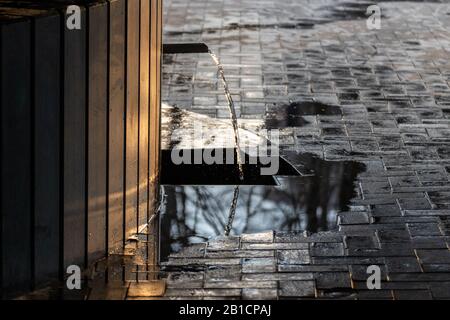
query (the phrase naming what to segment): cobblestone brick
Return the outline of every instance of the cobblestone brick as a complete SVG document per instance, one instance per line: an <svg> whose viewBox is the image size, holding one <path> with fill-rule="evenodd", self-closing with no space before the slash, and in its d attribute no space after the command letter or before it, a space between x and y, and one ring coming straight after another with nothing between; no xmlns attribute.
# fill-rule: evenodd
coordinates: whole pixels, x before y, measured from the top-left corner
<svg viewBox="0 0 450 320"><path fill-rule="evenodd" d="M204 285L204 288L211 288L228 289L245 288L262 289L273 288L277 288L277 282L275 281L250 281L244 280L242 281L206 281Z"/></svg>
<svg viewBox="0 0 450 320"><path fill-rule="evenodd" d="M311 248L311 255L314 256L343 256L344 254L344 245L341 243L314 243Z"/></svg>
<svg viewBox="0 0 450 320"><path fill-rule="evenodd" d="M389 272L421 272L421 269L419 264L416 258L412 257L411 258L407 257L388 257L390 258L386 258L386 265L388 269Z"/></svg>
<svg viewBox="0 0 450 320"><path fill-rule="evenodd" d="M367 248L379 249L380 247L378 240L375 236L346 236L344 239L346 247L347 248L351 248L353 249L358 248L369 249Z"/></svg>
<svg viewBox="0 0 450 320"><path fill-rule="evenodd" d="M450 264L450 252L448 249L428 250L424 250L420 249L422 250L416 250L417 255L421 263L428 264Z"/></svg>
<svg viewBox="0 0 450 320"><path fill-rule="evenodd" d="M315 286L313 281L280 281L280 285L279 296L282 297L315 297Z"/></svg>
<svg viewBox="0 0 450 320"><path fill-rule="evenodd" d="M167 287L169 288L173 287L178 288L202 288L203 284L204 276L203 272L182 272L178 273L171 273L168 278L167 281Z"/></svg>
<svg viewBox="0 0 450 320"><path fill-rule="evenodd" d="M246 242L267 243L272 243L274 238L274 234L273 230L268 232L252 234L244 234L241 236L241 240L242 242Z"/></svg>
<svg viewBox="0 0 450 320"><path fill-rule="evenodd" d="M278 264L286 264L290 265L303 264L308 264L310 263L310 259L308 250L279 250L277 253L278 260Z"/></svg>
<svg viewBox="0 0 450 320"><path fill-rule="evenodd" d="M239 249L240 242L240 238L238 237L222 237L224 238L219 238L212 241L208 243L207 248L208 251L219 250L219 251L228 250L235 250Z"/></svg>
<svg viewBox="0 0 450 320"><path fill-rule="evenodd" d="M270 273L271 272L275 272L276 268L276 263L275 259L271 258L253 258L249 259L243 259L242 266L242 272L245 273L253 273L266 272Z"/></svg>
<svg viewBox="0 0 450 320"><path fill-rule="evenodd" d="M340 225L351 224L368 224L369 222L369 218L367 213L365 212L346 212L339 214L339 223Z"/></svg>
<svg viewBox="0 0 450 320"><path fill-rule="evenodd" d="M277 289L256 289L244 288L242 291L242 299L247 300L276 300L278 296L277 291Z"/></svg>
<svg viewBox="0 0 450 320"><path fill-rule="evenodd" d="M222 281L227 280L231 281L232 280L237 281L241 279L241 272L242 270L241 265L227 266L220 265L218 266L210 266L206 271L205 276L205 280L208 281Z"/></svg>
<svg viewBox="0 0 450 320"><path fill-rule="evenodd" d="M279 231L220 238L208 242L206 250L200 245L173 255L165 267L187 269L196 268L199 277L168 272L170 287L166 295L171 298L278 298L391 299L449 299L450 250L450 155L448 146L450 134L449 41L448 4L444 2L416 2L413 7L401 2L380 2L383 12L387 12L380 31L366 30L365 19L331 18L329 13L337 4L300 0L294 3L265 0L191 1L167 0L165 4L165 38L167 42L206 42L221 58L237 106L240 126L250 126L256 133L262 128L269 111L274 112L291 102L314 101L338 107L340 111L335 114L306 115L300 125L283 125L280 129L282 153L288 150L313 153L321 158L336 161L360 161L367 169L357 177L357 185L349 208L337 213L339 227L334 231L311 233L299 231ZM207 55L178 55L165 58L163 95L167 103L212 117L229 118L227 106L213 65ZM379 265L382 273L382 290L366 290L366 270L369 265ZM215 288L181 288L199 285L204 274L204 283ZM309 29L293 24L304 20L308 21ZM359 8L355 0L350 0L347 5ZM266 287L278 283L278 289ZM360 14L365 18L365 6ZM355 286L351 288L350 275ZM324 23L322 14L329 19Z"/></svg>
<svg viewBox="0 0 450 320"><path fill-rule="evenodd" d="M317 288L323 289L340 288L351 288L351 283L350 274L345 272L339 273L336 272L332 273L321 273L315 274L316 284Z"/></svg>
<svg viewBox="0 0 450 320"><path fill-rule="evenodd" d="M294 243L242 243L241 248L244 250L277 250L300 249L307 250L309 247L308 243L298 243L292 242Z"/></svg>

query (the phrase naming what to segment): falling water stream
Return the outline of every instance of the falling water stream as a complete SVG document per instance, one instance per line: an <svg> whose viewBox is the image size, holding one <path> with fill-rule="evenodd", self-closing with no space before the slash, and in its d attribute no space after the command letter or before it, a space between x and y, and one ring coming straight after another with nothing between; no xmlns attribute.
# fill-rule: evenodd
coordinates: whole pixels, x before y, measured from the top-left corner
<svg viewBox="0 0 450 320"><path fill-rule="evenodd" d="M241 156L240 142L239 135L237 118L235 108L234 102L231 95L225 76L223 67L218 57L209 49L209 54L215 63L217 67L222 81L225 94L226 98L227 98L230 115L231 120L234 133L234 139L236 150L238 167L239 169L239 175L241 182L244 178L243 163Z"/></svg>
<svg viewBox="0 0 450 320"><path fill-rule="evenodd" d="M236 153L240 180L243 181L244 179L243 163L241 154L238 123L236 113L235 106L225 77L223 65L220 62L219 58L209 49L209 54L215 63L217 67L222 81L225 94L227 99L230 116L234 133L234 140L236 149ZM230 208L228 221L224 231L225 236L229 236L235 216L238 197L239 195L239 186L235 186L234 193L232 203Z"/></svg>
<svg viewBox="0 0 450 320"><path fill-rule="evenodd" d="M234 190L232 203L230 208L228 220L227 224L225 227L224 232L225 236L229 236L230 232L232 228L233 223L236 211L238 196L239 198L239 186L235 186Z"/></svg>

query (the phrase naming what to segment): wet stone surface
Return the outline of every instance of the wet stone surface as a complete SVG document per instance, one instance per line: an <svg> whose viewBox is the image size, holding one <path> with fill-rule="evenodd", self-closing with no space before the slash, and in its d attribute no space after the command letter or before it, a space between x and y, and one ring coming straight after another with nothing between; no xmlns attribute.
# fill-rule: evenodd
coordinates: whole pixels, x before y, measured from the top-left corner
<svg viewBox="0 0 450 320"><path fill-rule="evenodd" d="M281 155L291 162L302 175L314 172L289 158L289 154L312 155L323 161L342 163L348 162L364 164L365 168L349 180L355 187L344 208L336 206L332 224L308 232L305 226L272 231L264 229L234 230L231 237L207 238L197 239L193 249L187 240L162 266L161 276L171 282L165 298L195 298L380 299L450 299L450 262L448 258L450 238L450 87L450 35L449 4L445 1L419 1L411 3L388 1L378 2L382 10L381 30L367 30L364 11L373 1L351 1L198 0L189 1L167 0L165 4L165 41L170 42L204 42L221 58L233 97L240 127L257 133L266 128L280 129ZM166 104L206 117L204 121L228 121L229 113L217 71L206 54L165 56L163 93ZM381 270L381 290L368 290L366 269L369 265L378 265ZM290 196L299 204L302 198L322 198L307 196L307 184L294 183L299 189ZM183 193L194 194L196 186L174 187L172 197L182 198ZM165 227L176 233L187 235L186 220ZM328 106L339 112L307 111L307 103ZM226 217L228 211L215 210L217 216ZM338 175L334 169L329 172L340 176L348 176L344 169ZM230 202L226 197L220 204L227 208ZM238 210L235 222L246 215ZM284 190L282 185L268 190ZM217 228L217 235L223 234L222 228ZM264 203L279 203L268 199ZM333 181L324 175L324 181Z"/></svg>

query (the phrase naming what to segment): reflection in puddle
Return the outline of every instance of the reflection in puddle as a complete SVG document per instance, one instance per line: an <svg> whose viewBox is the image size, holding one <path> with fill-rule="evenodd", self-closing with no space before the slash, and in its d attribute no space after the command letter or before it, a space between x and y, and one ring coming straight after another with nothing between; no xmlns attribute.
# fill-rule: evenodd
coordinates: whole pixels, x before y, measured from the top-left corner
<svg viewBox="0 0 450 320"><path fill-rule="evenodd" d="M235 216L236 213L237 203L239 196L239 192L240 188L239 186L235 186L233 194L233 196L230 208L229 213L228 221L225 227L224 234L225 236L229 236L232 229Z"/></svg>
<svg viewBox="0 0 450 320"><path fill-rule="evenodd" d="M364 165L355 162L345 161L338 162L322 160L309 154L291 156L289 160L296 160L295 165L302 166L315 173L308 176L291 177L287 176L277 176L279 184L275 186L259 185L251 185L239 186L239 196L235 204L236 208L234 217L230 217L230 206L233 202L233 197L236 193L235 187L222 185L210 186L194 186L168 185L164 186L166 197L166 206L161 218L161 257L163 261L172 252L176 252L190 244L206 241L211 238L222 235L229 229L230 234L254 233L269 230L291 231L306 230L313 232L329 230L334 228L336 224L336 213L347 210L351 200L355 195L355 182L357 175L364 170ZM232 226L227 228L228 221L232 219Z"/></svg>

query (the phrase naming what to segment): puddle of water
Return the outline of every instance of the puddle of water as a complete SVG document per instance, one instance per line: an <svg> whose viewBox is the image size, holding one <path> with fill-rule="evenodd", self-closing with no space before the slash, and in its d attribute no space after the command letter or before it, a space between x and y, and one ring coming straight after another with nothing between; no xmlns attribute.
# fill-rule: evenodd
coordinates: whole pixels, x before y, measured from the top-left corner
<svg viewBox="0 0 450 320"><path fill-rule="evenodd" d="M418 41L413 41L407 40L409 41L403 41L404 44L415 46L419 46L422 44Z"/></svg>
<svg viewBox="0 0 450 320"><path fill-rule="evenodd" d="M367 19L368 15L365 13L368 7L378 3L371 1L362 1L360 2L346 2L338 3L334 5L330 6L326 6L319 9L319 13L323 11L321 17L330 19L332 21L350 20Z"/></svg>
<svg viewBox="0 0 450 320"><path fill-rule="evenodd" d="M289 104L281 105L274 105L267 110L265 117L265 125L267 129L271 129L291 127L300 127L308 124L308 121L303 118L303 116L320 115L337 115L342 116L342 110L337 106L327 105L319 102L311 101L305 101L301 102L293 102Z"/></svg>
<svg viewBox="0 0 450 320"><path fill-rule="evenodd" d="M360 163L348 161L325 161L313 155L292 153L288 158L294 165L305 167L302 171L311 173L305 176L277 176L278 185L242 185L237 188L231 185L208 185L186 186L178 185L164 186L166 197L166 206L161 218L161 260L166 259L170 253L177 252L186 246L226 234L254 233L268 230L291 231L301 231L305 230L313 232L335 229L336 223L336 216L338 212L348 210L351 200L356 195L355 184L358 174L364 171L365 167Z"/></svg>
<svg viewBox="0 0 450 320"><path fill-rule="evenodd" d="M239 135L239 131L236 114L234 102L231 95L227 81L225 75L223 66L220 62L219 58L211 51L209 51L210 56L215 63L218 69L219 74L222 81L225 95L227 99L230 115L230 117L234 133L235 144L237 161L239 170L239 174L240 180L244 180L243 162L241 156L241 152Z"/></svg>

